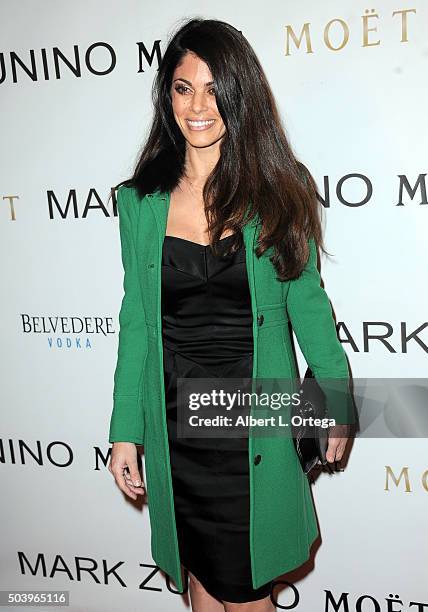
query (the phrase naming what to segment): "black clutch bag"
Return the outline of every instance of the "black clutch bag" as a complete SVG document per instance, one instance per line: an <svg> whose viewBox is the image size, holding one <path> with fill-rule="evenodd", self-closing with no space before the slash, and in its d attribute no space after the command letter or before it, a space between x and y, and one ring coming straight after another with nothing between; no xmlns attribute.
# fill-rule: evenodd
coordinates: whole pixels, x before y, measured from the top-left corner
<svg viewBox="0 0 428 612"><path fill-rule="evenodd" d="M291 427L294 445L304 473L308 473L319 461L323 466L327 463L326 454L328 443L328 428L324 428L318 425L303 421L300 424L300 419L295 419L295 426L292 419ZM306 419L310 417L314 419L322 419L326 414L326 406L325 395L315 378L310 368L308 367L299 389L300 397L299 405L293 405L292 412L292 417L301 417L301 419Z"/></svg>

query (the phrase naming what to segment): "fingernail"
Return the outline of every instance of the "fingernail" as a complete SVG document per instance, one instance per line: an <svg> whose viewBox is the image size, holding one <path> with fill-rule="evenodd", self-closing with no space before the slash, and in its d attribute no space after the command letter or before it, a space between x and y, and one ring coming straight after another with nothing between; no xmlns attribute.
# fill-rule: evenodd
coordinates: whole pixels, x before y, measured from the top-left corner
<svg viewBox="0 0 428 612"><path fill-rule="evenodd" d="M139 482L138 480L134 482L134 486L139 487L141 483L140 484L140 480Z"/></svg>

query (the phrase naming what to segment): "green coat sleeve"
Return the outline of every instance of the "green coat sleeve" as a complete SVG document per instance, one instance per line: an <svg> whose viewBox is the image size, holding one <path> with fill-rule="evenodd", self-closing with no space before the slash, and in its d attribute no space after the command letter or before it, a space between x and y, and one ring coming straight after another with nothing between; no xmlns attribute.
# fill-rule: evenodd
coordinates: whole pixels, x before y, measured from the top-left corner
<svg viewBox="0 0 428 612"><path fill-rule="evenodd" d="M346 355L338 336L330 302L326 292L321 285L321 278L317 268L317 250L315 240L310 237L309 242L310 256L300 277L291 281L287 297L287 309L290 321L301 350L316 380L326 394L329 416L337 419L338 423L352 422L352 402L349 392L349 370Z"/></svg>
<svg viewBox="0 0 428 612"><path fill-rule="evenodd" d="M140 282L138 277L136 253L134 238L135 228L135 217L132 213L132 198L128 197L128 191L126 187L120 186L117 193L117 208L118 212L122 262L124 274L123 279L123 288L124 292L119 314L119 332L117 358L114 375L113 406L110 423L109 436L109 442L124 441L144 444L144 419L142 395L142 379L143 365L147 350L145 320L141 294Z"/></svg>

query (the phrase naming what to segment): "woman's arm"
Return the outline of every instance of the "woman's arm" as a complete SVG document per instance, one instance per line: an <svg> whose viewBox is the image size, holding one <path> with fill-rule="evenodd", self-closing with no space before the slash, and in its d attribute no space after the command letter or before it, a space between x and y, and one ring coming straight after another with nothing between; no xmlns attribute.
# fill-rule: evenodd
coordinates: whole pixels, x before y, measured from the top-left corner
<svg viewBox="0 0 428 612"><path fill-rule="evenodd" d="M142 397L142 382L143 363L147 349L145 320L139 280L137 270L137 262L133 231L135 223L132 213L132 198L128 197L129 192L126 187L120 186L117 193L117 207L118 211L122 261L124 273L123 284L124 293L119 314L119 336L116 368L114 374L113 407L111 417L109 435L109 442L123 441L138 444L144 444L144 417Z"/></svg>
<svg viewBox="0 0 428 612"><path fill-rule="evenodd" d="M326 394L327 401L328 417L336 418L338 423L348 423L352 421L351 415L352 403L349 391L349 371L346 354L338 338L330 302L326 292L321 286L321 278L317 268L317 250L314 238L309 238L310 255L307 263L300 277L291 281L287 298L287 309L290 320L301 350L318 383Z"/></svg>

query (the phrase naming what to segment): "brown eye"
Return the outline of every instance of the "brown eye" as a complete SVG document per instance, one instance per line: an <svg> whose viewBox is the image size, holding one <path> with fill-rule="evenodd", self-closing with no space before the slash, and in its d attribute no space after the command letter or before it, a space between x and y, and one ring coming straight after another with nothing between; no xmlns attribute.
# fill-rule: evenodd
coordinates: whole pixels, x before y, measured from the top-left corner
<svg viewBox="0 0 428 612"><path fill-rule="evenodd" d="M178 93L183 94L188 90L188 87L187 87L182 84L179 84L175 86L175 89Z"/></svg>

